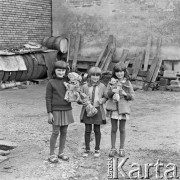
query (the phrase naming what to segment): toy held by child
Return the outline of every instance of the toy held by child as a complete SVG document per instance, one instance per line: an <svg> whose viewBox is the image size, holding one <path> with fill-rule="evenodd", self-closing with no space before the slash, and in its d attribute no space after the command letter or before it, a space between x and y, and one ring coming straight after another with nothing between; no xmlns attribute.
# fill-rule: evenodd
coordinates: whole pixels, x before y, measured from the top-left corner
<svg viewBox="0 0 180 180"><path fill-rule="evenodd" d="M80 87L80 82L82 79L82 77L78 74L75 72L71 72L68 74L69 82L64 82L64 84L66 88L66 93L64 99L69 102L78 102L80 99L80 93L79 95Z"/></svg>
<svg viewBox="0 0 180 180"><path fill-rule="evenodd" d="M112 91L113 90L117 90L117 92L113 91L115 92L112 98L114 100L112 101L119 102L120 98L119 91L122 87L119 85L118 84L118 80L112 77L109 83L109 85Z"/></svg>
<svg viewBox="0 0 180 180"><path fill-rule="evenodd" d="M87 117L92 117L96 114L97 114L98 111L97 110L91 103L89 96L84 93L80 92L81 102L85 107L87 113Z"/></svg>

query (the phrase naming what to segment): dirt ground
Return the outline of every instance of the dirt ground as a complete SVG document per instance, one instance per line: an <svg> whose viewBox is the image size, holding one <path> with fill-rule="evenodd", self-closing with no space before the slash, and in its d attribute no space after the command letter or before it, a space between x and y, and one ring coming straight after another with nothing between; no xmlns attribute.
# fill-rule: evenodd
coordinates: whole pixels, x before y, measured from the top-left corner
<svg viewBox="0 0 180 180"><path fill-rule="evenodd" d="M49 153L49 141L51 133L51 126L47 122L47 115L45 105L45 85L31 85L24 89L20 89L14 90L12 89L0 91L0 137L3 137L7 140L17 143L19 146L10 152L9 159L0 164L0 180L12 180L16 179L21 180L93 180L107 180L107 162L110 145L110 122L108 119L106 125L102 125L101 157L97 159L93 158L94 140L93 135L91 143L92 153L88 158L84 159L82 156L84 145L84 125L79 122L79 115L81 106L73 103L73 113L75 118L75 122L69 126L66 147L66 151L70 158L70 162L65 162L61 161L57 164L52 164L47 161ZM179 176L180 174L180 163L179 159L180 145L180 92L150 91L146 92L138 90L136 93L136 99L132 103L132 113L131 118L126 125L126 156L129 158L124 167L127 174L133 163L139 163L143 168L146 163L156 163L158 159L166 166L160 172L165 172L167 163L172 163L176 164ZM149 179L156 179L153 168ZM119 145L119 137L117 140L117 149Z"/></svg>

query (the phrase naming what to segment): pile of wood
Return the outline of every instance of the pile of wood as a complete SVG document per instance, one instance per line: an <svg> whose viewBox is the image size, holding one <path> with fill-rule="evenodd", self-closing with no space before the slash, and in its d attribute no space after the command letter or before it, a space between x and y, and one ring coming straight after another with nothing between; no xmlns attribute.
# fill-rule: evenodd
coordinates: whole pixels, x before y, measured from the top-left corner
<svg viewBox="0 0 180 180"><path fill-rule="evenodd" d="M111 72L113 67L117 65L121 62L125 63L128 69L130 75L130 79L132 82L135 88L144 89L144 90L155 89L157 86L157 80L162 63L162 58L160 58L161 49L162 41L161 37L159 38L158 39L156 45L156 49L154 57L151 61L151 64L150 61L150 55L152 40L152 39L151 35L148 39L147 46L145 49L141 48L137 48L136 50L135 57L132 59L128 59L129 50L128 49L124 49L122 53L120 58L118 60L114 60L114 54L116 51L116 41L113 35L110 35L105 46L103 50L98 57L83 57L78 55L78 51L80 46L80 36L75 37L77 40L75 46L74 57L69 56L68 60L70 65L70 68L74 71L83 69L88 70L91 66L95 66L100 67L103 73L105 81L108 81L110 77L108 72Z"/></svg>
<svg viewBox="0 0 180 180"><path fill-rule="evenodd" d="M14 61L18 58L22 58L28 70L23 70L3 71L0 63L0 81L3 83L10 81L20 82L27 81L32 81L36 79L43 79L47 77L50 80L54 62L61 59L67 62L70 70L78 72L87 72L91 66L95 66L100 67L103 73L103 79L105 83L110 79L112 72L113 67L118 65L118 63L124 62L128 70L130 75L130 79L133 85L137 89L145 89L143 90L158 89L163 90L172 89L170 90L178 89L178 87L173 87L175 86L173 80L177 80L177 74L173 74L175 71L162 70L163 64L162 54L162 40L160 36L156 42L156 46L152 48L152 41L153 37L149 36L147 42L147 46L144 48L137 47L135 50L132 57L132 52L128 49L122 49L121 53L118 57L116 51L120 49L116 47L116 40L113 35L109 35L108 39L102 51L98 54L91 56L82 56L80 52L81 44L81 34L71 35L64 35L66 34L55 37L45 37L42 42L42 46L46 46L46 50L41 50L41 52L35 52L19 54L12 55L6 56L0 56L0 62L6 59L9 61ZM155 48L155 53L151 50ZM172 70L174 69L174 64L172 66ZM152 51L153 53L153 59L152 56ZM175 63L177 63L177 58ZM180 63L180 57L179 60Z"/></svg>

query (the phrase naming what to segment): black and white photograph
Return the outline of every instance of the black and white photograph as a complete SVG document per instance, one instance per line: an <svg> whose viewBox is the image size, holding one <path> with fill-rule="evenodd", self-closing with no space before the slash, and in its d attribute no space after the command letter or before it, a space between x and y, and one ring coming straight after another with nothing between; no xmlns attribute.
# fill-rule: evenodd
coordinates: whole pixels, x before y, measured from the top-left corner
<svg viewBox="0 0 180 180"><path fill-rule="evenodd" d="M0 0L0 180L122 180L135 179L164 180L171 179L176 180L180 179L180 0Z"/></svg>

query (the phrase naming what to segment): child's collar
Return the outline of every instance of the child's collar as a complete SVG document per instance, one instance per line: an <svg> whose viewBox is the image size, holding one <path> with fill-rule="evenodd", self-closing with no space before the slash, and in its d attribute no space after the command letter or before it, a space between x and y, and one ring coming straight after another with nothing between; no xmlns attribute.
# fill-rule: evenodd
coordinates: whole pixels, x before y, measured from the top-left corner
<svg viewBox="0 0 180 180"><path fill-rule="evenodd" d="M93 84L90 79L88 82L88 87L94 86L98 86L100 83L100 81L96 82L98 83Z"/></svg>
<svg viewBox="0 0 180 180"><path fill-rule="evenodd" d="M127 81L126 78L124 78L121 80L118 79L119 82L124 83Z"/></svg>

